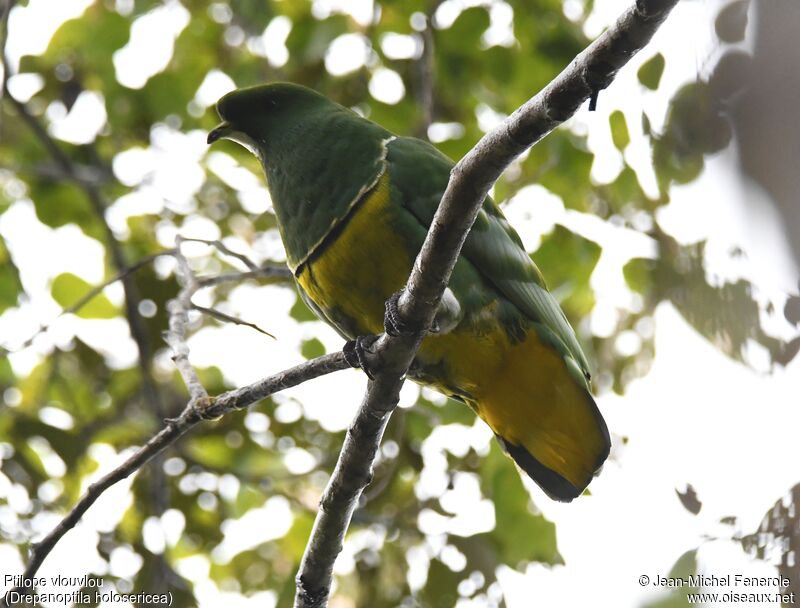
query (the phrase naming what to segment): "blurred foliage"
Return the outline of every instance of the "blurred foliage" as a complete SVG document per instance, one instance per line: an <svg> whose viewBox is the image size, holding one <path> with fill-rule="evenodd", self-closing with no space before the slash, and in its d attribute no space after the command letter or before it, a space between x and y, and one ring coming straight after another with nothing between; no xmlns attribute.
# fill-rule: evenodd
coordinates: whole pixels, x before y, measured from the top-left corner
<svg viewBox="0 0 800 608"><path fill-rule="evenodd" d="M739 540L746 551L752 555L775 565L780 575L790 581L788 587L779 589L781 594L800 595L800 565L795 557L800 553L800 483L793 487L768 510L757 530L753 533L741 536Z"/></svg>
<svg viewBox="0 0 800 608"><path fill-rule="evenodd" d="M671 588L663 598L644 604L642 608L684 608L691 605L696 602L689 602L687 595L698 593L698 588L687 585ZM667 579L681 579L688 580L689 578L698 574L698 568L696 550L690 550L680 556L667 575Z"/></svg>
<svg viewBox="0 0 800 608"><path fill-rule="evenodd" d="M508 114L546 84L588 44L581 27L593 3L584 1L584 15L571 21L562 15L562 0L495 1L513 12L512 30L499 42L486 37L494 25L489 3L461 10L447 23L436 2L383 0L367 25L318 1L225 2L134 0L97 0L79 17L62 24L42 54L22 57L18 72L42 80L26 106L32 117L47 129L93 94L100 98L108 120L87 144L55 139L75 167L67 176L9 101L4 99L0 152L0 216L13 206L30 206L47 227L75 227L103 248L106 279L117 273L110 250L118 248L129 264L171 246L169 235L199 220L214 222L220 238L260 263L280 259L274 215L253 213L244 191L213 167L209 156L182 159L203 174L196 186L185 183L178 195L158 180L165 151L191 156L186 137L212 129L217 118L196 93L209 74L226 74L240 87L278 78L306 84L401 134L418 133L426 115L418 102L426 86L433 87L433 120L460 126L437 145L454 159L464 155L483 133L479 116ZM654 259L634 258L623 267L633 304L619 310L611 333L591 336L588 321L597 303L590 279L603 253L600 245L557 224L532 255L595 359L600 389L622 392L630 380L646 372L654 353L652 320L656 307L667 301L725 354L746 363L749 345L762 345L775 363L785 364L797 353L797 341L787 345L761 327L767 308L746 279L718 282L707 269L704 243L682 244L659 227L655 212L668 203L670 186L696 180L707 158L729 144L730 130L718 93L735 94L735 74L747 57L726 54L710 78L685 85L671 98L665 129L654 132L648 117L611 113L608 126L614 145L623 152L641 123L649 141L660 193L648 198L628 162L610 183L596 184L589 178L594 157L578 130L561 129L543 140L496 185L497 200L506 200L534 182L561 198L567 209L647 236L658 248ZM123 546L144 558L132 588L154 592L171 588L179 605L193 605L194 584L178 573L187 558L204 558L217 587L248 594L271 589L281 607L291 605L296 570L312 524L317 500L333 466L344 433L330 433L301 408L297 417L273 416L279 398L198 429L134 478L132 502L114 530L100 535L97 548L103 560ZM432 497L420 491L420 475L426 467L422 446L441 425L465 429L475 420L470 410L455 402L433 403L422 395L415 406L394 415L375 474L350 533L353 568L337 577L340 606L452 606L460 596L488 606L503 603L496 575L499 565L522 569L527 562L561 563L554 526L538 512L513 466L493 443L487 454L445 448L449 484ZM186 402L186 392L166 357L160 336L167 324L166 303L178 290L170 269L154 262L132 274L133 309L143 328L139 339L151 350L139 367L79 338L35 341L42 355L25 374L15 374L7 358L0 359L0 450L2 487L0 537L17 545L24 561L38 515L67 510L111 454L143 443ZM140 19L167 19L168 10L186 19L176 32L170 60L136 89L118 81L117 53L131 42ZM446 524L454 518L440 500L458 479L479 479L480 494L492 503L497 523L488 531L471 534L423 531L420 521L431 513ZM286 533L223 559L216 555L227 525L280 496L294 517ZM29 302L20 266L0 236L0 313L12 313ZM334 41L358 33L367 48L361 66L333 77L326 68ZM74 305L94 287L77 271L50 277L48 298L63 309ZM129 314L109 288L77 310L78 322L118 323ZM133 193L139 206L109 231L87 196L87 183L117 208ZM748 16L739 0L720 12L715 28L724 43L741 40ZM381 103L370 94L370 82L379 68L394 70L405 90L397 104ZM161 552L142 536L147 521L173 522L176 510L185 521L178 537ZM638 70L643 94L658 95L666 58L657 53ZM261 177L255 161L239 147L223 143L216 154ZM211 275L242 269L210 255L192 260L199 275ZM430 81L420 59L426 14L443 17L429 19L434 48ZM230 388L218 369L199 370L211 394ZM131 178L122 168L125 154L145 155L147 170ZM292 474L286 460L299 449L312 458L311 471ZM222 283L207 291L214 305L224 306L238 284ZM326 352L322 340L307 336L298 349L308 359ZM300 324L315 318L298 297L285 313ZM430 565L420 579L407 575L412 554ZM150 375L160 397L161 409L148 400L142 373ZM392 52L387 41L399 34L412 50L404 55ZM796 296L785 303L786 317L798 321ZM636 337L636 349L618 349L621 335ZM284 46L271 26L289 23ZM693 554L685 556L675 568L693 570ZM601 104L614 104L614 86L600 96Z"/></svg>

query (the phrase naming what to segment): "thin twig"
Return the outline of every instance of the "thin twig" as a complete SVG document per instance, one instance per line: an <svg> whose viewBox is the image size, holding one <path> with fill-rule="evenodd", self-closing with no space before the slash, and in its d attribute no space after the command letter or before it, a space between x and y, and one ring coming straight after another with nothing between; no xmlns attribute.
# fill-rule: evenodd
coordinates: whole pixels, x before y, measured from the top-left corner
<svg viewBox="0 0 800 608"><path fill-rule="evenodd" d="M105 491L119 481L128 477L175 442L180 437L204 420L213 420L233 411L243 409L278 392L323 375L349 368L342 352L335 352L310 360L241 388L226 392L209 401L209 406L203 409L197 407L192 398L178 417L168 421L165 427L123 463L97 481L91 484L80 500L70 512L43 540L32 546L28 564L23 574L23 579L33 578L44 560L53 548L68 531L74 527L84 514ZM3 608L8 606L5 597L0 604ZM11 591L18 591L26 586L20 585Z"/></svg>
<svg viewBox="0 0 800 608"><path fill-rule="evenodd" d="M417 329L412 334L398 337L382 335L373 347L372 354L378 365L355 419L346 436L339 460L326 488L296 580L295 608L319 608L327 605L335 559L341 551L344 536L361 494L371 478L371 467L387 422L397 403L404 378L426 330L430 326L464 241L490 188L507 166L519 155L572 115L591 94L606 87L621 67L648 42L678 0L637 0L614 25L583 52L553 81L481 140L453 169L448 185L398 305L402 325Z"/></svg>
<svg viewBox="0 0 800 608"><path fill-rule="evenodd" d="M204 244L215 248L222 253L239 260L246 265L250 271L256 271L259 269L258 265L243 254L232 251L219 240L210 240L184 237L182 242L191 242Z"/></svg>
<svg viewBox="0 0 800 608"><path fill-rule="evenodd" d="M98 186L83 179L81 166L77 166L24 103L17 100L8 92L7 84L3 82L4 93L16 108L17 112L65 175L83 191L103 231L113 267L120 275L124 294L124 309L130 332L138 351L137 365L140 371L143 402L148 404L158 419L164 419L167 411L153 374L153 360L154 352L147 329L139 312L139 307L141 300L137 286L128 270L128 266L122 246L114 234L106 218L107 202ZM160 516L169 504L168 488L162 471L156 466L151 479L151 505L155 515ZM170 575L164 561L160 559L159 567L166 576ZM90 148L93 158L100 159L98 155ZM8 62L4 73L8 73Z"/></svg>
<svg viewBox="0 0 800 608"><path fill-rule="evenodd" d="M433 26L434 14L443 0L434 0L426 15L426 22L425 27L421 33L422 45L422 52L416 64L417 80L417 105L421 108L422 116L417 132L417 137L428 140L428 130L434 119L435 100L434 91L435 76L434 71L434 47Z"/></svg>
<svg viewBox="0 0 800 608"><path fill-rule="evenodd" d="M150 255L140 260L101 284L96 286L90 290L74 303L63 310L47 324L41 326L34 334L24 341L21 345L14 349L9 348L4 346L0 346L0 357L7 356L13 354L31 346L36 338L49 330L57 320L68 314L73 314L78 312L95 297L102 293L105 288L122 279L134 273L161 256L174 255L175 249L170 249Z"/></svg>
<svg viewBox="0 0 800 608"><path fill-rule="evenodd" d="M187 341L188 337L189 312L193 307L191 299L199 286L186 258L181 251L181 245L184 239L178 235L176 239L176 251L174 256L177 262L176 276L182 288L177 297L169 301L167 305L169 316L169 329L165 334L165 340L173 351L173 360L189 392L192 401L197 403L199 407L204 407L209 401L209 397L197 374L189 361L189 349Z"/></svg>
<svg viewBox="0 0 800 608"><path fill-rule="evenodd" d="M271 264L267 264L256 269L240 272L220 273L222 274L206 277L198 277L197 281L201 288L214 286L228 282L238 282L249 279L269 279L267 283L294 283L292 274L288 267Z"/></svg>
<svg viewBox="0 0 800 608"><path fill-rule="evenodd" d="M261 328L257 325L227 314L216 309L204 307L196 304L192 304L192 308L197 311L212 317L220 321L248 327L256 331L273 339L277 339L273 334Z"/></svg>
<svg viewBox="0 0 800 608"><path fill-rule="evenodd" d="M10 95L5 86L5 93L17 112L59 167L84 193L105 235L106 244L109 250L114 268L122 275L121 279L124 293L125 315L129 325L130 331L139 352L138 363L142 377L146 401L150 403L159 417L163 417L165 413L152 372L152 364L153 350L138 309L141 299L135 284L127 271L128 267L123 250L105 218L105 213L108 206L100 190L93 184L82 179L75 164L48 132L36 116L32 114L25 103L21 102Z"/></svg>
<svg viewBox="0 0 800 608"><path fill-rule="evenodd" d="M48 323L41 325L37 331L14 349L8 346L0 345L0 358L19 352L31 346L36 338L50 330L59 319L69 314L74 314L78 312L95 297L101 293L105 288L135 272L162 256L173 256L176 250L173 248L153 254L141 259L128 267L125 271L118 273L101 284L94 287L73 304L64 309ZM268 264L251 271L224 273L219 275L197 278L198 288L206 288L229 282L238 282L249 279L267 279L271 282L279 283L286 282L293 282L293 276L288 267Z"/></svg>

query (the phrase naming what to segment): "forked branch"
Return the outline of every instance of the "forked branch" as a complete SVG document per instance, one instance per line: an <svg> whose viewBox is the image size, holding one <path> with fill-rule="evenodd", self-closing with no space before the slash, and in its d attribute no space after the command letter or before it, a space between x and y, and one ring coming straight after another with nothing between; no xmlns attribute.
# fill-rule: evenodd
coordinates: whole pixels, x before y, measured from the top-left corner
<svg viewBox="0 0 800 608"><path fill-rule="evenodd" d="M344 537L361 493L371 479L371 467L387 423L398 401L400 388L427 328L431 327L435 313L466 237L490 188L514 159L575 113L582 103L610 84L617 72L632 56L646 45L678 0L637 0L617 22L584 51L546 87L485 136L453 169L448 185L399 303L399 313L404 326L417 328L411 335L393 337L383 334L374 347L374 357L380 363L374 381L370 381L357 415L347 434L337 465L320 502L320 507L296 580L295 608L317 608L327 605L335 560L341 550Z"/></svg>

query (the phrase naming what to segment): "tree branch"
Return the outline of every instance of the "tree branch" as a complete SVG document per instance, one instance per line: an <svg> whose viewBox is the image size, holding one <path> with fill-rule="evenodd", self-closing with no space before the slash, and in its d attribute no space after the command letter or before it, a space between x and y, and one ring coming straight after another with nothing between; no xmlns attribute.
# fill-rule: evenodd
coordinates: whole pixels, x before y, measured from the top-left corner
<svg viewBox="0 0 800 608"><path fill-rule="evenodd" d="M192 309L209 316L224 323L230 323L250 328L260 333L273 339L277 339L274 335L258 326L259 325L238 318L213 308L204 307L197 304L192 304Z"/></svg>
<svg viewBox="0 0 800 608"><path fill-rule="evenodd" d="M443 0L434 0L426 14L426 20L425 27L420 34L422 45L421 55L416 63L417 81L417 89L416 93L417 105L421 108L422 114L421 120L417 130L417 137L427 140L429 127L434 121L434 49L433 26L434 15Z"/></svg>
<svg viewBox="0 0 800 608"><path fill-rule="evenodd" d="M188 315L193 306L191 299L195 292L199 289L199 285L190 267L186 258L181 251L182 237L178 236L176 240L176 249L175 258L177 262L176 276L182 288L177 297L167 303L167 308L169 315L169 330L163 335L173 352L173 360L189 392L192 401L197 407L205 408L209 401L209 397L198 376L189 361L189 348L187 342L188 327L189 323Z"/></svg>
<svg viewBox="0 0 800 608"><path fill-rule="evenodd" d="M61 311L58 315L45 325L41 325L39 329L19 346L13 349L6 346L0 345L0 358L13 354L31 346L36 338L40 335L47 332L57 320L68 314L76 313L80 310L107 287L120 280L134 273L152 262L159 257L174 255L175 249L170 249L147 256L141 259L101 284L96 286L87 292L74 303Z"/></svg>
<svg viewBox="0 0 800 608"><path fill-rule="evenodd" d="M7 82L9 75L10 65L6 53L6 46L8 38L8 27L9 17L16 0L3 0L0 10L0 69L2 69L2 78L0 82L0 101L1 103L7 89ZM0 128L2 125L2 115L0 112Z"/></svg>
<svg viewBox="0 0 800 608"><path fill-rule="evenodd" d="M70 512L43 540L32 547L28 564L23 574L23 579L34 577L45 558L64 535L73 528L85 513L104 491L119 481L128 477L175 442L181 436L204 420L214 420L231 412L245 408L278 392L326 374L349 368L342 353L335 352L307 361L244 387L229 391L208 400L207 406L203 409L196 407L196 401L192 398L178 417L168 421L164 428L118 467L89 486L88 490ZM12 591L24 589L23 584ZM6 607L5 597L0 607Z"/></svg>
<svg viewBox="0 0 800 608"><path fill-rule="evenodd" d="M239 260L251 271L257 271L259 266L246 256L230 249L220 240L210 240L204 239L183 237L182 242L191 242L204 244L208 246L216 248L221 253Z"/></svg>
<svg viewBox="0 0 800 608"><path fill-rule="evenodd" d="M165 411L152 372L153 349L138 310L141 298L130 274L124 252L105 218L105 213L108 206L102 193L94 184L84 180L79 169L61 147L51 136L35 115L31 113L26 104L14 98L9 92L4 81L4 92L22 119L65 175L83 191L103 230L114 269L119 273L124 291L125 312L131 334L136 344L139 355L138 362L146 401L150 403L158 417L163 418Z"/></svg>
<svg viewBox="0 0 800 608"><path fill-rule="evenodd" d="M27 589L26 580L34 577L42 562L64 535L77 524L83 515L109 487L140 469L147 462L156 458L186 432L204 420L215 420L232 411L244 408L277 392L319 376L350 367L342 352L325 355L283 371L253 384L224 393L216 397L210 397L190 363L187 339L189 327L188 313L194 306L191 299L196 291L204 287L194 274L180 247L184 242L193 240L177 236L175 248L157 255L171 254L177 261L176 275L181 288L178 296L168 303L169 329L164 336L173 352L173 359L190 395L189 401L178 418L166 420L167 425L122 464L93 484L70 512L42 541L32 546L30 559L20 584L11 591ZM217 242L207 242L225 253L243 259ZM254 269L248 272L256 275L263 270L248 260L245 264ZM152 256L137 263L137 269L158 256ZM8 607L7 595L0 602L0 608ZM91 298L84 297L78 304L83 305ZM98 294L101 287L94 289L92 295Z"/></svg>
<svg viewBox="0 0 800 608"><path fill-rule="evenodd" d="M201 287L209 287L229 282L237 282L248 279L267 279L266 283L281 283L294 285L294 278L291 272L286 266L282 266L271 264L267 264L251 271L223 273L218 275L207 277L199 277L198 282Z"/></svg>
<svg viewBox="0 0 800 608"><path fill-rule="evenodd" d="M120 276L124 294L124 307L130 333L137 347L139 356L137 362L141 378L141 384L144 404L148 404L157 418L162 419L166 416L167 410L153 373L153 362L154 350L145 325L139 311L141 299L138 289L132 275L128 270L128 266L123 248L111 229L105 216L108 205L100 189L94 184L83 179L81 169L52 137L34 114L30 112L26 104L17 100L10 95L4 80L3 85L4 93L10 100L23 120L66 176L83 191L103 231L113 267ZM161 515L168 505L167 488L163 472L155 467L151 481L151 505L156 515Z"/></svg>
<svg viewBox="0 0 800 608"><path fill-rule="evenodd" d="M266 263L260 266L245 255L234 251L227 247L222 241L181 237L182 242L200 243L214 248L222 254L239 260L247 267L247 271L224 273L210 277L199 277L198 282L202 288L226 282L235 281L251 278L264 278L271 279L275 282L285 281L294 284L292 272L285 265Z"/></svg>
<svg viewBox="0 0 800 608"><path fill-rule="evenodd" d="M404 378L426 331L430 326L465 239L489 190L504 170L516 157L574 114L584 101L610 84L618 70L648 42L678 0L637 0L617 22L583 52L545 88L484 137L453 169L449 183L398 305L403 325L417 329L410 335L393 337L383 334L371 349L378 366L374 381L370 381L356 417L347 433L337 465L320 501L320 506L296 580L295 608L317 608L327 605L335 559L341 550L345 533L362 492L371 479L371 466L390 415L396 406Z"/></svg>

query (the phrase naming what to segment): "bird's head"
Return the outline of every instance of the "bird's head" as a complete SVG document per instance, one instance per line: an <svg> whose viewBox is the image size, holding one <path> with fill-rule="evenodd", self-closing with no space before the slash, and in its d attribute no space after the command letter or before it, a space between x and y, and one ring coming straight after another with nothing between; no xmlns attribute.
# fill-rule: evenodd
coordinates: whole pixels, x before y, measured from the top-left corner
<svg viewBox="0 0 800 608"><path fill-rule="evenodd" d="M217 111L223 122L210 132L207 139L209 144L221 139L228 139L236 142L248 149L263 162L271 145L289 129L321 110L331 109L336 106L324 96L308 88L291 83L280 82L239 89L225 95L216 104Z"/></svg>
<svg viewBox="0 0 800 608"><path fill-rule="evenodd" d="M273 207L285 246L290 267L295 270L311 255L334 226L341 222L364 193L374 185L386 169L387 143L393 138L390 132L310 89L290 83L273 83L230 92L218 101L217 110L223 122L208 134L208 143L224 138L237 142L253 152L262 164Z"/></svg>

